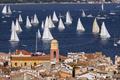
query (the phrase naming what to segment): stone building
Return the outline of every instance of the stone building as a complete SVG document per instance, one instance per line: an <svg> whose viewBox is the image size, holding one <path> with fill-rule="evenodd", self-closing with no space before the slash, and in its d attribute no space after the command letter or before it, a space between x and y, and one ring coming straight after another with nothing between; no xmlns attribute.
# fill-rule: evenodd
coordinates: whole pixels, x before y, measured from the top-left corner
<svg viewBox="0 0 120 80"><path fill-rule="evenodd" d="M39 55L33 56L32 53L24 50L16 50L16 52L11 55L11 67L33 67L42 63L46 63L45 62L49 63L54 64L58 63L66 58L66 57L60 55L59 52L58 41L56 40L52 40L51 43L50 54L43 55Z"/></svg>

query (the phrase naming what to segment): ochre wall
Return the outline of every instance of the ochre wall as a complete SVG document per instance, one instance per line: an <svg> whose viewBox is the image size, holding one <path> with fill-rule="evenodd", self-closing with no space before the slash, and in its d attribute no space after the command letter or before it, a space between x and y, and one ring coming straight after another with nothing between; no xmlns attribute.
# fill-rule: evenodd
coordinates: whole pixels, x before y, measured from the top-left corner
<svg viewBox="0 0 120 80"><path fill-rule="evenodd" d="M36 65L46 62L51 62L49 61L43 61L36 60L32 61L11 61L11 67L24 67L29 66L27 67L36 66L34 65L36 62ZM17 63L17 65L14 64ZM26 62L26 66L25 64Z"/></svg>

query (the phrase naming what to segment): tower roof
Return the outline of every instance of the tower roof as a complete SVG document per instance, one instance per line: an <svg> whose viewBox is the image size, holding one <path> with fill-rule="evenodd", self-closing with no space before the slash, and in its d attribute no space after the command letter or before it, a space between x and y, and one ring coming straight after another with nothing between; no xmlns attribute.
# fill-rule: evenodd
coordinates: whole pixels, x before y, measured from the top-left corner
<svg viewBox="0 0 120 80"><path fill-rule="evenodd" d="M51 41L51 49L58 49L58 41L54 39Z"/></svg>
<svg viewBox="0 0 120 80"><path fill-rule="evenodd" d="M59 42L55 39L54 38L51 42L51 44L53 43L57 43Z"/></svg>

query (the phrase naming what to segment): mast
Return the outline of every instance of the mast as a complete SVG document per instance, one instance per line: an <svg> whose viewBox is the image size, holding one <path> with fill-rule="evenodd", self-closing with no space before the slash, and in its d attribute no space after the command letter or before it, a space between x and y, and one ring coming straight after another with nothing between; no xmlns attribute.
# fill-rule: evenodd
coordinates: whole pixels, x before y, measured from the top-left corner
<svg viewBox="0 0 120 80"><path fill-rule="evenodd" d="M37 35L37 31L36 33L36 40L35 51L37 54L37 41L38 43L37 38L38 40Z"/></svg>

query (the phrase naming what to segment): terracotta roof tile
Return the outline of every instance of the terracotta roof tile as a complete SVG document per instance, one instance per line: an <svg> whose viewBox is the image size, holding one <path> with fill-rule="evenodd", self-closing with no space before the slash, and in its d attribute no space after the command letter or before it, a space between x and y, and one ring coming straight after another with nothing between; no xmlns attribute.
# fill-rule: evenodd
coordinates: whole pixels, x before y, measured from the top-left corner
<svg viewBox="0 0 120 80"><path fill-rule="evenodd" d="M23 55L31 55L32 53L28 51L24 50L15 50L17 51L13 54L17 55L21 54L21 51Z"/></svg>
<svg viewBox="0 0 120 80"><path fill-rule="evenodd" d="M102 55L98 54L85 54L85 57L87 57L87 59L95 59L100 57Z"/></svg>
<svg viewBox="0 0 120 80"><path fill-rule="evenodd" d="M48 55L44 55L46 56L38 56L26 57L11 57L11 61L27 61L40 60L50 60L50 56Z"/></svg>

